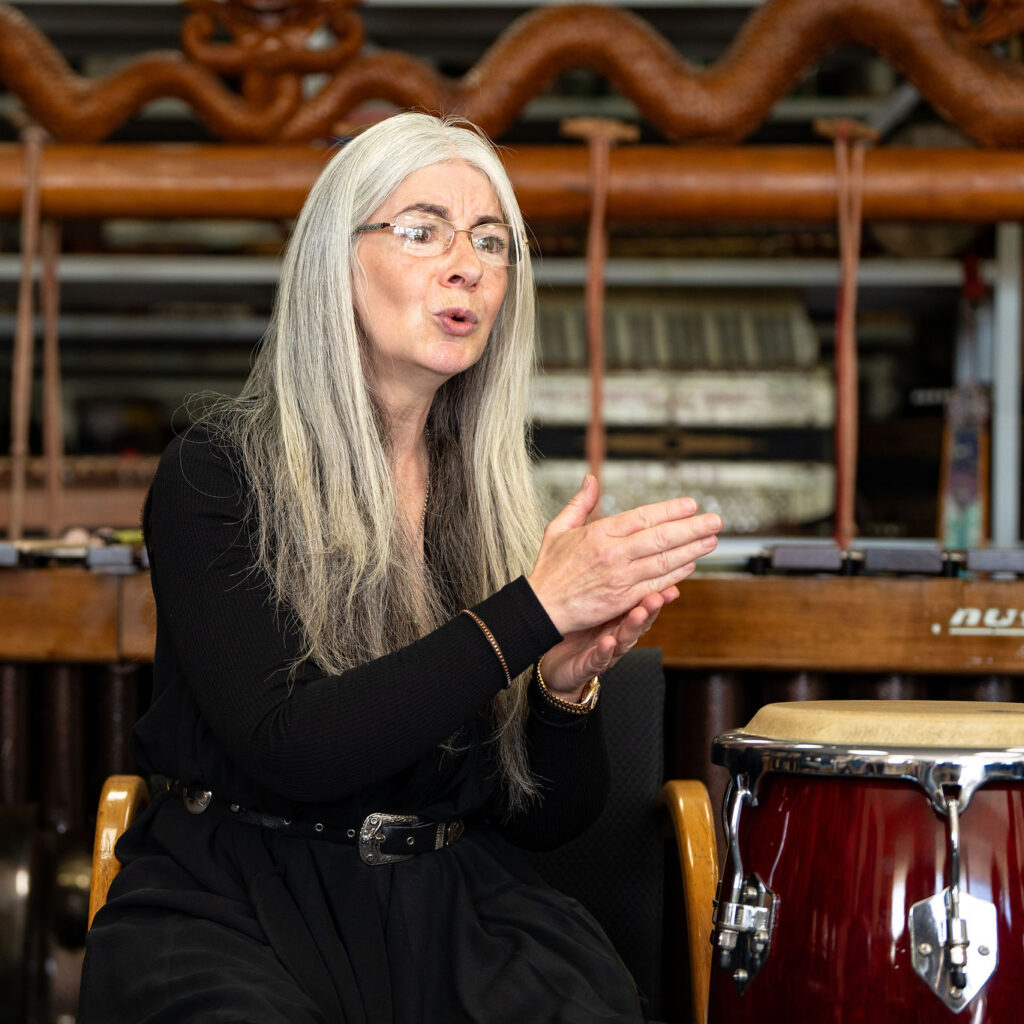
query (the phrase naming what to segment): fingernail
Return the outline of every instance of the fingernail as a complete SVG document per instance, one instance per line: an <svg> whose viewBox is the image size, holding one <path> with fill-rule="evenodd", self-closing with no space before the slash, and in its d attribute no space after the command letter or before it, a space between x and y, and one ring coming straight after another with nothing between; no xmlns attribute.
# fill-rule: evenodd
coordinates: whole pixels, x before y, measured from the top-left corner
<svg viewBox="0 0 1024 1024"><path fill-rule="evenodd" d="M695 512L697 508L696 502L692 499L687 498L683 500L683 508L684 514L691 514Z"/></svg>
<svg viewBox="0 0 1024 1024"><path fill-rule="evenodd" d="M705 550L712 550L718 545L718 538L712 535L704 538L703 547L704 545Z"/></svg>

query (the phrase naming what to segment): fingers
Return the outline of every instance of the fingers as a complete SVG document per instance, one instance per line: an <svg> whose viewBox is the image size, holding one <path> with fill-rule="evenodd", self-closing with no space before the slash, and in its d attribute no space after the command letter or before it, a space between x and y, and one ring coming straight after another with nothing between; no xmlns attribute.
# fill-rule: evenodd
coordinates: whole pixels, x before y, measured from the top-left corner
<svg viewBox="0 0 1024 1024"><path fill-rule="evenodd" d="M667 587L679 584L692 575L696 568L696 558L684 561L680 564L674 564L662 574L651 576L641 586L641 590L659 591ZM652 567L657 571L658 567L655 563ZM657 563L657 558L653 561Z"/></svg>
<svg viewBox="0 0 1024 1024"><path fill-rule="evenodd" d="M662 552L670 552L691 544L698 544L697 556L714 549L717 543L713 539L722 528L722 519L712 512L696 516L662 522L635 532L622 542L630 559L640 559ZM714 541L700 549L700 543L709 538Z"/></svg>
<svg viewBox="0 0 1024 1024"><path fill-rule="evenodd" d="M560 533L584 525L597 504L600 491L597 479L593 474L587 473L580 487L562 510L551 521L548 528Z"/></svg>
<svg viewBox="0 0 1024 1024"><path fill-rule="evenodd" d="M633 648L652 626L664 603L659 593L646 596L644 601L622 618L615 628L598 636L583 656L581 670L584 678L606 671L626 653Z"/></svg>
<svg viewBox="0 0 1024 1024"><path fill-rule="evenodd" d="M647 633L653 624L665 602L660 593L653 593L645 596L642 602L623 617L613 632L616 658L633 648L642 636Z"/></svg>
<svg viewBox="0 0 1024 1024"><path fill-rule="evenodd" d="M722 528L722 519L714 513L697 514L693 499L681 498L653 504L595 522L586 522L599 498L598 481L588 473L580 489L548 527L528 582L557 629L564 635L584 629L604 629L600 622L617 618L642 603L647 594L655 594L662 603L679 597L675 586L692 573L694 561L717 547L716 533Z"/></svg>
<svg viewBox="0 0 1024 1024"><path fill-rule="evenodd" d="M611 535L623 537L667 523L690 518L697 512L697 502L688 497L680 497L640 506L606 518L603 522Z"/></svg>
<svg viewBox="0 0 1024 1024"><path fill-rule="evenodd" d="M591 630L568 637L546 654L544 671L546 684L553 692L572 693L579 689L591 676L604 672L636 644L651 627L664 604L678 596L676 587L667 587L664 592L646 594L638 605L619 617Z"/></svg>
<svg viewBox="0 0 1024 1024"><path fill-rule="evenodd" d="M697 559L715 549L718 541L714 534L691 541L673 549L659 550L645 557L632 560L629 565L629 573L633 582L629 592L635 601L641 601L644 595L651 594L661 595L663 591L667 595L662 601L674 600L680 595L676 585L683 581L694 571Z"/></svg>
<svg viewBox="0 0 1024 1024"><path fill-rule="evenodd" d="M610 631L586 638L575 636L568 638L544 655L544 672L545 684L549 690L563 696L575 693L593 676L602 672L615 660L616 644L614 635Z"/></svg>

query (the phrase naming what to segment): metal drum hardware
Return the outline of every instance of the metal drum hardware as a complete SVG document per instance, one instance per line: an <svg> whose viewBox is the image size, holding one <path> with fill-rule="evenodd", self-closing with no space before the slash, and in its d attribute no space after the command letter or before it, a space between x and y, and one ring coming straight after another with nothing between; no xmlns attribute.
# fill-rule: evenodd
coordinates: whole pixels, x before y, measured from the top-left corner
<svg viewBox="0 0 1024 1024"><path fill-rule="evenodd" d="M719 967L730 971L738 991L742 993L753 979L769 954L778 898L766 886L756 873L744 877L738 837L743 803L755 801L744 774L731 780L724 807L724 826L728 838L732 869L732 877L727 898L723 898L723 885L721 881L715 904L715 927L712 940L718 952Z"/></svg>
<svg viewBox="0 0 1024 1024"><path fill-rule="evenodd" d="M719 735L712 744L712 761L727 768L729 780L722 809L727 851L714 909L714 968L710 979L709 1024L844 1024L851 1020L876 1024L935 1024L954 1017L981 1024L1023 1021L1018 984L1024 973L1024 864L1020 856L1024 812L1024 704L909 701L806 701L763 707L749 728Z"/></svg>
<svg viewBox="0 0 1024 1024"><path fill-rule="evenodd" d="M998 960L997 908L991 901L980 899L960 889L960 850L959 799L950 796L947 800L947 830L949 846L949 886L942 891L913 905L908 918L911 940L911 951L914 970L951 1011L958 1013L971 1003L995 970Z"/></svg>

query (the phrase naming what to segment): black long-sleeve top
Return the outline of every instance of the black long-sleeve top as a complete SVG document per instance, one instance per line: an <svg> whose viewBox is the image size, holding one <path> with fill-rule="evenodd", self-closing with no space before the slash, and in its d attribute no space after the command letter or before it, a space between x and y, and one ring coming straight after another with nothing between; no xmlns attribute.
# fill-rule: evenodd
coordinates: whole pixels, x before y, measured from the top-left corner
<svg viewBox="0 0 1024 1024"><path fill-rule="evenodd" d="M135 755L144 769L189 783L201 783L225 800L270 813L309 816L347 826L374 810L489 818L516 844L536 849L558 844L583 830L602 808L607 791L607 766L598 709L583 717L554 708L532 688L526 729L531 768L540 781L544 799L508 819L492 756L488 704L505 683L505 673L480 628L462 614L410 646L339 675L325 675L308 662L290 676L301 642L296 628L272 601L268 582L252 569L251 529L245 518L244 481L228 452L203 432L174 440L162 457L146 506L144 521L157 613L153 702L135 730ZM499 643L514 677L562 639L525 579L516 579L474 608ZM440 747L455 735L454 751Z"/></svg>

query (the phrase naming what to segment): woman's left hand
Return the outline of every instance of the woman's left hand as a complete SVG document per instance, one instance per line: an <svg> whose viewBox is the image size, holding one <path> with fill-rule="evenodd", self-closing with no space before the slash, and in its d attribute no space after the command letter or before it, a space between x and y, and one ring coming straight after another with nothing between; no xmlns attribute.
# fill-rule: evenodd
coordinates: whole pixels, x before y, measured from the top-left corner
<svg viewBox="0 0 1024 1024"><path fill-rule="evenodd" d="M649 630L663 606L679 597L679 588L672 586L664 591L650 594L637 606L619 618L588 630L582 630L566 635L561 642L546 653L543 660L543 677L547 689L570 702L578 700L587 681L595 675L607 670L638 642L639 638Z"/></svg>

